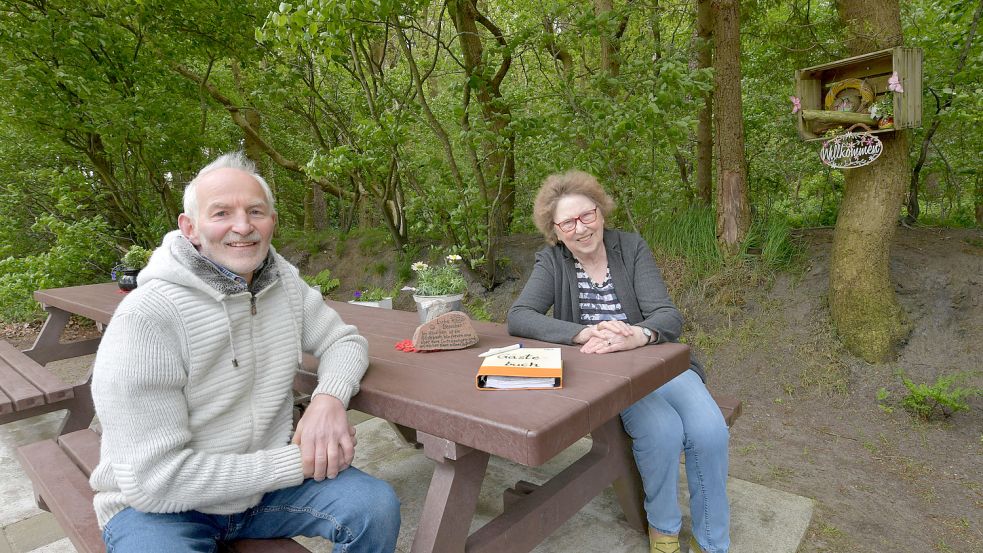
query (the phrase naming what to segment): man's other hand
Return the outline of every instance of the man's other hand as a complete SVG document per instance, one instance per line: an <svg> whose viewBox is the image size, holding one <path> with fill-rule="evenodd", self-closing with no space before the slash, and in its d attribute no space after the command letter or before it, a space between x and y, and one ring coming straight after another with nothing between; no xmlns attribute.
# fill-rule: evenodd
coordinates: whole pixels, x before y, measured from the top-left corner
<svg viewBox="0 0 983 553"><path fill-rule="evenodd" d="M357 442L355 436L355 428L349 424L344 406L340 400L328 394L317 394L313 398L297 425L292 442L299 445L301 449L304 476L320 481L326 477L332 479L341 471L349 467L354 457L354 449Z"/></svg>

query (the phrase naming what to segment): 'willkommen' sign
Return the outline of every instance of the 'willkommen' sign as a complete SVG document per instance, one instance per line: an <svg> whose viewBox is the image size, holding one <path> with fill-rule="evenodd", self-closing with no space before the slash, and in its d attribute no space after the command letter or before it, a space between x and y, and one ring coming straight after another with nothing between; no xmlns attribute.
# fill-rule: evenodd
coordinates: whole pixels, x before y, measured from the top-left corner
<svg viewBox="0 0 983 553"><path fill-rule="evenodd" d="M823 163L831 167L845 169L858 167L870 164L877 159L883 150L883 144L877 137L868 132L848 132L824 142L820 154Z"/></svg>

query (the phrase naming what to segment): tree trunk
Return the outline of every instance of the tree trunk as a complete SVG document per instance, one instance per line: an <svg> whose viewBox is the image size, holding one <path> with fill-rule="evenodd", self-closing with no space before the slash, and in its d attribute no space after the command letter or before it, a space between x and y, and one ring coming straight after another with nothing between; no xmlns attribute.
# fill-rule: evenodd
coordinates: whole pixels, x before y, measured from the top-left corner
<svg viewBox="0 0 983 553"><path fill-rule="evenodd" d="M881 134L884 150L875 164L845 171L844 193L833 237L830 276L830 307L833 321L844 344L850 351L869 362L883 362L894 357L896 347L909 331L910 324L896 297L889 270L890 247L895 231L909 175L908 147L910 139L908 131ZM858 55L901 44L902 34L898 1L867 2L863 0L839 0L836 5L844 30L850 55Z"/></svg>
<svg viewBox="0 0 983 553"><path fill-rule="evenodd" d="M508 125L511 120L511 111L500 91L501 84L511 65L511 56L507 49L508 45L501 30L477 9L477 0L455 0L447 3L458 37L463 54L465 68L469 81L467 86L472 86L481 109L481 113L489 131L498 137L484 140L482 156L471 155L475 176L487 209L487 240L484 255L486 263L483 268L487 288L493 287L498 281L498 256L502 241L512 221L515 198L515 137ZM489 79L485 54L478 28L478 23L491 33L502 48L502 60L494 76ZM469 116L467 109L467 100L471 95L466 90L465 99L465 119ZM469 124L466 119L462 124L466 129Z"/></svg>
<svg viewBox="0 0 983 553"><path fill-rule="evenodd" d="M612 77L617 77L620 73L620 58L619 37L610 34L602 30L600 37L600 59L602 71L606 74ZM610 14L613 10L613 0L593 0L595 15L600 16Z"/></svg>
<svg viewBox="0 0 983 553"><path fill-rule="evenodd" d="M975 213L976 226L983 228L983 176L977 174L976 179L974 195Z"/></svg>
<svg viewBox="0 0 983 553"><path fill-rule="evenodd" d="M707 91L704 96L704 104L699 111L696 133L696 157L695 182L698 199L706 206L712 205L712 173L713 129L712 125L713 111L713 91ZM700 69L712 67L713 14L710 0L697 0L696 37L696 67Z"/></svg>
<svg viewBox="0 0 983 553"><path fill-rule="evenodd" d="M714 56L715 78L715 103L717 108L715 113L718 149L717 217L716 232L718 241L726 254L733 255L737 253L750 228L750 213L747 197L746 168L744 156L744 137L741 92L739 0L716 0L714 4L716 8L715 40L716 52Z"/></svg>

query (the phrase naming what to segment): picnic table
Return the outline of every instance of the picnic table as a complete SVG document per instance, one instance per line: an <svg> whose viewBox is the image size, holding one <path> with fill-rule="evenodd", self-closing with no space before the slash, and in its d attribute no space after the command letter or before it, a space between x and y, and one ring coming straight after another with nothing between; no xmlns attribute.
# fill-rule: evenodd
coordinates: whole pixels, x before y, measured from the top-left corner
<svg viewBox="0 0 983 553"><path fill-rule="evenodd" d="M641 482L618 413L689 367L689 347L679 344L663 344L602 356L581 354L576 347L563 346L564 388L556 390L477 391L474 375L480 363L476 353L516 342L501 324L474 321L479 343L468 349L428 353L408 353L395 349L394 344L411 336L419 322L416 313L370 308L328 301L347 323L356 325L369 342L370 367L349 407L414 430L425 455L436 463L420 521L405 521L416 526L412 552L528 552L608 486L613 485L629 525L643 532L646 524L642 503ZM114 283L36 291L35 297L49 311L49 319L30 353L40 359L62 358L94 350L96 339L76 345L62 345L59 338L69 314L77 314L107 325L122 297ZM522 483L503 491L504 512L473 533L468 535L489 458L492 454L528 466L540 466L588 434L594 442L590 451L543 485ZM297 382L312 389L314 377L300 374ZM528 347L555 347L551 344L522 340Z"/></svg>

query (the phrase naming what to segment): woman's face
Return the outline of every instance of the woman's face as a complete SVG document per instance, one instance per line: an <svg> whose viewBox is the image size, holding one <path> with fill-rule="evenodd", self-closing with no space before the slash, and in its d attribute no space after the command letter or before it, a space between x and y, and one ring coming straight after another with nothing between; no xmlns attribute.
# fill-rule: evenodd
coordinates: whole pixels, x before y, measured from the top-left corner
<svg viewBox="0 0 983 553"><path fill-rule="evenodd" d="M590 199L582 195L576 194L564 196L557 202L553 215L554 230L559 240L579 259L583 260L597 254L599 250L603 250L603 240L604 218L598 206ZM570 228L565 230L557 224Z"/></svg>

